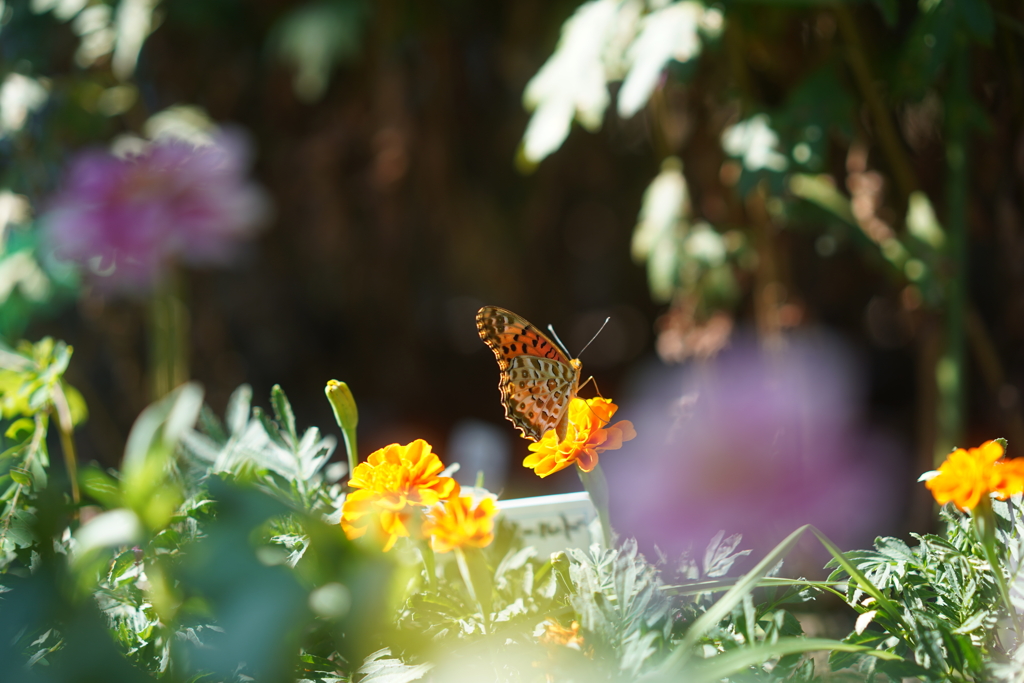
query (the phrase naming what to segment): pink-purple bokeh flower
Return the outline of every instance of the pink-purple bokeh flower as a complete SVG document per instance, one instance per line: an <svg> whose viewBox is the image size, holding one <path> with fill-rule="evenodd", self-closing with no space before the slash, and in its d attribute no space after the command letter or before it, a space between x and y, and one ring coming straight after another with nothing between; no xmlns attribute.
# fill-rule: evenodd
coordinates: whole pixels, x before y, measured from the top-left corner
<svg viewBox="0 0 1024 683"><path fill-rule="evenodd" d="M130 292L147 291L163 280L172 264L179 262L192 265L224 265L237 255L241 243L260 226L268 205L260 188L248 180L249 149L242 135L221 132L209 144L200 146L174 139L155 141L142 154L121 158L102 150L86 150L72 160L60 191L51 202L44 221L45 235L57 258L74 261L90 268L96 283L106 289Z"/></svg>
<svg viewBox="0 0 1024 683"><path fill-rule="evenodd" d="M617 531L673 555L691 548L699 554L718 530L745 535L741 546L765 552L803 524L812 523L843 546L868 541L892 503L882 463L895 461L892 443L865 432L856 417L859 397L849 362L834 346L795 340L782 350L769 352L752 345L740 345L705 365L694 364L679 372L662 373L654 387L645 387L642 400L622 408L634 421L638 437L624 457L610 460L606 467L612 498L612 519Z"/></svg>

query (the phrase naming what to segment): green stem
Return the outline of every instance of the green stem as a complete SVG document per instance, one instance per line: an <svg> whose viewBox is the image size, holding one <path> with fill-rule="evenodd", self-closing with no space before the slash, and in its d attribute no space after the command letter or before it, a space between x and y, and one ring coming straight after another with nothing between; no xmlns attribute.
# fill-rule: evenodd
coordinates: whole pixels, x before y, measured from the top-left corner
<svg viewBox="0 0 1024 683"><path fill-rule="evenodd" d="M355 429L353 428L345 428L342 431L345 444L349 469L349 478L359 463Z"/></svg>
<svg viewBox="0 0 1024 683"><path fill-rule="evenodd" d="M477 582L484 577L482 575L475 581L474 573L471 569L465 550L461 548L455 548L454 552L460 573L471 597L480 608L483 622L484 633L490 632L490 598L482 593L485 588L489 590L490 586L478 586L482 590L478 590ZM479 564L479 556L474 558L475 564ZM477 574L481 568L477 567Z"/></svg>
<svg viewBox="0 0 1024 683"><path fill-rule="evenodd" d="M328 381L325 390L325 394L331 404L336 421L341 429L346 448L349 468L350 479L359 463L356 439L356 430L358 423L358 409L351 390L346 383L334 379Z"/></svg>
<svg viewBox="0 0 1024 683"><path fill-rule="evenodd" d="M151 393L154 400L161 398L189 379L189 356L188 352L189 322L188 313L180 291L180 278L174 273L153 292L149 303L148 320L150 353L149 364Z"/></svg>
<svg viewBox="0 0 1024 683"><path fill-rule="evenodd" d="M609 493L607 481L599 464L597 464L592 471L588 472L578 469L579 476L597 511L602 529L602 535L605 547L609 549L613 547L613 537L609 511Z"/></svg>
<svg viewBox="0 0 1024 683"><path fill-rule="evenodd" d="M428 580L429 589L433 592L437 592L436 564L436 558L429 539L423 539L418 543Z"/></svg>
<svg viewBox="0 0 1024 683"><path fill-rule="evenodd" d="M908 197L917 187L917 182L913 168L901 142L883 94L878 90L878 81L872 73L862 39L854 17L848 6L843 2L835 2L833 6L839 30L845 43L847 60L858 88L871 114L875 135L886 158L896 185L901 195L901 201L905 205Z"/></svg>
<svg viewBox="0 0 1024 683"><path fill-rule="evenodd" d="M946 284L945 350L935 370L939 396L938 415L938 431L935 457L938 464L957 445L963 432L965 409L965 360L968 262L967 255L968 167L967 162L969 127L969 47L964 35L958 35L955 40L951 62L950 84L947 105L947 178L946 187L947 209L946 227L947 231L946 258L951 267L951 273Z"/></svg>
<svg viewBox="0 0 1024 683"><path fill-rule="evenodd" d="M58 429L67 472L70 482L73 502L77 506L80 502L80 494L78 476L76 451L73 436L73 422L69 404L59 381L54 387L52 395L53 399L53 407L56 414Z"/></svg>

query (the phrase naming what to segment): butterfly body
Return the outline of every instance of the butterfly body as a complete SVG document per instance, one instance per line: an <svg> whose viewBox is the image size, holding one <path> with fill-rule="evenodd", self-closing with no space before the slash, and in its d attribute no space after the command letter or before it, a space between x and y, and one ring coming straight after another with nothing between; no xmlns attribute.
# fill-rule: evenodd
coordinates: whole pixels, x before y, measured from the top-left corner
<svg viewBox="0 0 1024 683"><path fill-rule="evenodd" d="M538 442L549 429L555 429L560 439L565 436L568 413L568 405L579 389L581 362L577 359L571 359L546 335L519 315L505 309L494 307L482 307L478 312L476 322L480 337L493 352L498 362L500 373L499 387L506 416L522 433L525 438Z"/></svg>

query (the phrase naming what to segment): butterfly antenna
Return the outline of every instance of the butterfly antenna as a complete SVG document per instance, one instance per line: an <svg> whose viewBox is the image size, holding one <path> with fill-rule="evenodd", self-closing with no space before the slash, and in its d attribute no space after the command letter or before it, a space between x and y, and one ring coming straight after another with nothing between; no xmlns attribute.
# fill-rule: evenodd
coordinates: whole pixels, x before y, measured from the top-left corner
<svg viewBox="0 0 1024 683"><path fill-rule="evenodd" d="M554 329L553 325L550 324L546 327L563 352L566 356L571 358L572 356L565 345L562 341L558 336Z"/></svg>
<svg viewBox="0 0 1024 683"><path fill-rule="evenodd" d="M595 334L591 339L576 356L577 358L583 354L583 353L599 335L610 321L610 317L607 317L604 322Z"/></svg>

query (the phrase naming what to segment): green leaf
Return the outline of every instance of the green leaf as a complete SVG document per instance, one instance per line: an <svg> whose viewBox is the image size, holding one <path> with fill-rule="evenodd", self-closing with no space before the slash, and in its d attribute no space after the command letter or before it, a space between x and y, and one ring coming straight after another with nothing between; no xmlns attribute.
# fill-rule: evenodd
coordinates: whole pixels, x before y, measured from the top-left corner
<svg viewBox="0 0 1024 683"><path fill-rule="evenodd" d="M792 533L779 544L745 575L710 608L693 622L682 640L677 644L675 649L659 668L659 673L667 674L686 662L691 657L693 646L734 609L757 585L758 581L770 571L789 552L806 529L814 529L806 524Z"/></svg>
<svg viewBox="0 0 1024 683"><path fill-rule="evenodd" d="M177 388L165 397L144 409L132 426L126 445L122 471L124 480L133 484L138 483L147 486L147 479L143 476L139 482L133 480L146 469L152 453L157 451L169 454L184 431L194 425L202 404L202 390L198 384L190 383ZM163 468L162 460L158 465L158 470Z"/></svg>
<svg viewBox="0 0 1024 683"><path fill-rule="evenodd" d="M27 470L22 468L17 467L9 469L9 474L14 481L16 483L22 486L31 487L33 482L31 473Z"/></svg>
<svg viewBox="0 0 1024 683"><path fill-rule="evenodd" d="M291 447L287 442L280 426L259 407L253 407L252 412L253 416L258 420L271 440L280 447L288 452L291 452Z"/></svg>
<svg viewBox="0 0 1024 683"><path fill-rule="evenodd" d="M32 418L23 417L13 421L8 427L4 434L6 438L16 441L20 441L28 438L35 430L35 422Z"/></svg>
<svg viewBox="0 0 1024 683"><path fill-rule="evenodd" d="M81 393L74 387L66 383L62 383L61 386L65 396L71 416L72 425L78 425L84 422L88 417L88 410L86 402Z"/></svg>
<svg viewBox="0 0 1024 683"><path fill-rule="evenodd" d="M289 12L272 28L269 42L276 57L295 66L294 89L299 99L306 103L316 102L327 88L333 66L353 59L359 55L366 22L366 4L353 0L321 1L300 3Z"/></svg>
<svg viewBox="0 0 1024 683"><path fill-rule="evenodd" d="M0 549L11 548L29 548L35 543L35 537L33 533L33 528L35 524L35 516L27 510L18 510L10 517L10 521L4 533L0 533Z"/></svg>
<svg viewBox="0 0 1024 683"><path fill-rule="evenodd" d="M98 515L82 526L73 534L77 542L78 552L75 557L76 562L84 562L92 551L110 547L116 547L136 542L142 536L142 527L138 517L133 511L123 508L118 508Z"/></svg>
<svg viewBox="0 0 1024 683"><path fill-rule="evenodd" d="M492 609L493 591L492 578L484 557L480 550L475 548L458 549L458 547L455 551L460 570L467 585L474 598L479 604L485 620L489 618Z"/></svg>
<svg viewBox="0 0 1024 683"><path fill-rule="evenodd" d="M229 398L225 412L225 420L228 431L232 436L240 436L244 431L249 421L251 409L252 389L250 385L242 384L234 391Z"/></svg>
<svg viewBox="0 0 1024 683"><path fill-rule="evenodd" d="M206 438L202 440L204 445L211 444L214 452L215 452L228 441L228 435L225 431L224 426L208 405L204 404L201 410L197 421L198 435ZM184 440L187 446L193 446L191 441L196 435L196 431L185 436ZM229 408L231 399L229 397Z"/></svg>
<svg viewBox="0 0 1024 683"><path fill-rule="evenodd" d="M917 560L910 548L900 539L889 537L881 537L875 540L875 545L880 553L893 560L911 563L915 563Z"/></svg>
<svg viewBox="0 0 1024 683"><path fill-rule="evenodd" d="M95 466L91 466L82 470L79 478L79 482L83 491L108 509L119 507L122 503L122 498L119 483L112 477Z"/></svg>
<svg viewBox="0 0 1024 683"><path fill-rule="evenodd" d="M134 510L151 530L162 529L170 519L182 498L179 484L169 476L170 462L180 439L193 428L202 406L202 390L197 383L187 383L177 388L162 399L147 407L136 420L128 437L121 473L122 479L121 489L126 506Z"/></svg>
<svg viewBox="0 0 1024 683"><path fill-rule="evenodd" d="M29 447L29 444L23 443L7 449L0 453L0 461L10 458L14 458L18 456Z"/></svg>
<svg viewBox="0 0 1024 683"><path fill-rule="evenodd" d="M991 611L982 609L975 613L962 623L959 627L951 632L956 635L967 634L984 626L986 621L990 617Z"/></svg>
<svg viewBox="0 0 1024 683"><path fill-rule="evenodd" d="M694 683L700 683L717 681L773 658L793 654L825 650L855 652L885 660L903 661L898 655L885 651L873 650L867 647L824 638L781 638L774 643L765 643L741 648L717 655L687 670L685 676L679 679Z"/></svg>
<svg viewBox="0 0 1024 683"><path fill-rule="evenodd" d="M390 648L384 648L373 653L366 658L357 673L364 677L358 679L360 683L409 683L416 680L420 680L432 668L432 664L422 664L414 666L404 664L401 660L391 657Z"/></svg>
<svg viewBox="0 0 1024 683"><path fill-rule="evenodd" d="M937 680L933 676L931 671L911 661L901 659L894 661L882 661L878 663L876 670L879 673L883 673L888 676L893 680L919 679L922 680ZM943 679L947 678L943 675Z"/></svg>
<svg viewBox="0 0 1024 683"><path fill-rule="evenodd" d="M135 550L129 549L117 555L112 563L108 573L108 580L116 585L118 579L133 567L138 561Z"/></svg>
<svg viewBox="0 0 1024 683"><path fill-rule="evenodd" d="M293 410L283 390L279 385L275 384L272 388L271 396L271 400L274 412L277 422L283 426L286 434L290 437L290 442L293 446L298 443L298 437L296 427L296 422Z"/></svg>
<svg viewBox="0 0 1024 683"><path fill-rule="evenodd" d="M831 176L823 175L794 174L789 177L789 189L795 195L818 206L852 227L857 227L856 220L852 212L849 199L836 188Z"/></svg>

